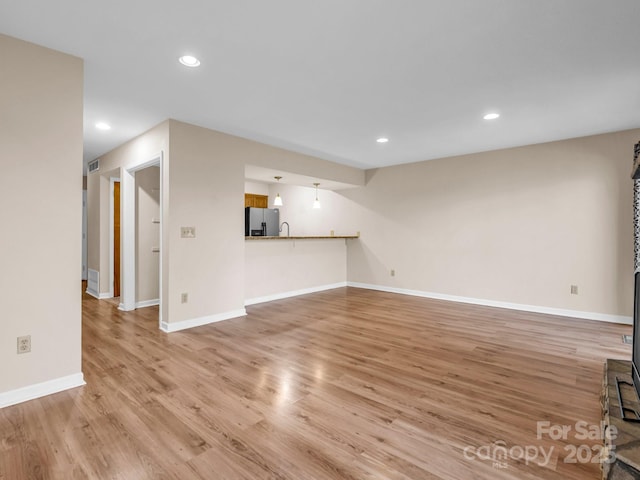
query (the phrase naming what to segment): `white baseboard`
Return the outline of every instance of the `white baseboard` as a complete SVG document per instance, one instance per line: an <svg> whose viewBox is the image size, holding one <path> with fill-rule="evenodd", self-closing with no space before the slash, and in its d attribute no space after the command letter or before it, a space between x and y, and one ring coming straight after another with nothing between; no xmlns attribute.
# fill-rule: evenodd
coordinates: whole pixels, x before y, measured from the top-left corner
<svg viewBox="0 0 640 480"><path fill-rule="evenodd" d="M89 288L87 288L86 291L87 294L97 299L101 298L100 297L99 293L94 291Z"/></svg>
<svg viewBox="0 0 640 480"><path fill-rule="evenodd" d="M555 308L489 300L436 293L413 290L354 282L347 282L348 286L360 288L401 294L442 300L501 308L553 315L606 322L632 325L633 321L632 317L599 313Z"/></svg>
<svg viewBox="0 0 640 480"><path fill-rule="evenodd" d="M243 309L236 310L229 312L201 317L178 322L171 323L162 321L160 329L165 332L169 333L196 327L230 319L246 316L246 311L243 307Z"/></svg>
<svg viewBox="0 0 640 480"><path fill-rule="evenodd" d="M0 394L0 408L2 408L56 393L73 388L79 387L86 384L82 372L59 378L1 393Z"/></svg>
<svg viewBox="0 0 640 480"><path fill-rule="evenodd" d="M159 299L151 299L153 300L148 300L137 302L136 303L135 307L136 309L159 305L160 302Z"/></svg>
<svg viewBox="0 0 640 480"><path fill-rule="evenodd" d="M100 300L100 295L98 292L94 292L94 291L88 288L84 291L87 292L87 295L91 295L94 298L98 298L96 299Z"/></svg>
<svg viewBox="0 0 640 480"><path fill-rule="evenodd" d="M339 282L337 283L331 284L291 291L274 294L245 300L245 306L247 306L262 303L308 294L347 286L347 282Z"/></svg>
<svg viewBox="0 0 640 480"><path fill-rule="evenodd" d="M86 292L87 294L97 299L101 300L106 299L113 298L113 295L109 293L100 293L92 291L88 288L87 287Z"/></svg>

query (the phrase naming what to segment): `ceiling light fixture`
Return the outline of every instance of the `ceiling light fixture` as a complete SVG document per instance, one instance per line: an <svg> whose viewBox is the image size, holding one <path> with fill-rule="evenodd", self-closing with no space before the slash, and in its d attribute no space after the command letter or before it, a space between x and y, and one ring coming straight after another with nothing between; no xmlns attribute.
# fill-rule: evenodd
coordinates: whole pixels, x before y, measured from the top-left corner
<svg viewBox="0 0 640 480"><path fill-rule="evenodd" d="M321 207L321 205L318 198L318 185L319 187L320 183L314 183L316 196L315 195L315 200L313 204L313 208L316 209L320 209Z"/></svg>
<svg viewBox="0 0 640 480"><path fill-rule="evenodd" d="M376 140L378 144L379 143L386 143L390 140L389 139L385 137L381 137Z"/></svg>
<svg viewBox="0 0 640 480"><path fill-rule="evenodd" d="M189 67L196 67L200 66L200 62L196 57L189 55L184 55L179 58L179 62L183 65Z"/></svg>
<svg viewBox="0 0 640 480"><path fill-rule="evenodd" d="M280 196L279 192L278 192L275 199L274 200L274 206L282 206L283 204L282 199ZM278 183L282 177L280 176L275 176L274 178L276 179Z"/></svg>
<svg viewBox="0 0 640 480"><path fill-rule="evenodd" d="M105 122L99 122L95 124L95 127L100 130L106 131L111 129L111 126Z"/></svg>
<svg viewBox="0 0 640 480"><path fill-rule="evenodd" d="M492 120L496 119L500 117L500 114L496 113L489 113L485 115L484 115L483 119L488 120Z"/></svg>

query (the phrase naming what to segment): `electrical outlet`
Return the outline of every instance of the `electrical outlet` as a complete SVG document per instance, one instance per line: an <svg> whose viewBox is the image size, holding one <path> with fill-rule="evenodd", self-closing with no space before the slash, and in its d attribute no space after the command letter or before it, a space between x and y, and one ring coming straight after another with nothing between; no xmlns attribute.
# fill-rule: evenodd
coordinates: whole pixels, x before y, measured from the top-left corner
<svg viewBox="0 0 640 480"><path fill-rule="evenodd" d="M391 269L390 272L390 274L393 278L395 275L395 269Z"/></svg>
<svg viewBox="0 0 640 480"><path fill-rule="evenodd" d="M573 295L578 295L578 286L576 285L571 285L570 289L570 293Z"/></svg>
<svg viewBox="0 0 640 480"><path fill-rule="evenodd" d="M181 303L186 304L184 303L188 303L188 292L187 294L186 292L181 294Z"/></svg>
<svg viewBox="0 0 640 480"><path fill-rule="evenodd" d="M31 350L31 337L32 336L29 335L25 336L17 337L17 352L18 354L29 353Z"/></svg>
<svg viewBox="0 0 640 480"><path fill-rule="evenodd" d="M181 238L195 238L196 234L195 227L181 227Z"/></svg>

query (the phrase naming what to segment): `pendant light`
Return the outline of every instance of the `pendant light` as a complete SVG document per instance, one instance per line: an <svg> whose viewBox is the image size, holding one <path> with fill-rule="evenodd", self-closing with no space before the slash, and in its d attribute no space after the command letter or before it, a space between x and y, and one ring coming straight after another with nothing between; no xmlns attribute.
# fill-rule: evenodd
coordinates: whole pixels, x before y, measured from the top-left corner
<svg viewBox="0 0 640 480"><path fill-rule="evenodd" d="M274 206L281 206L283 205L282 198L281 198L279 193L278 192L274 200ZM282 177L280 176L275 176L274 178L276 179L278 183Z"/></svg>
<svg viewBox="0 0 640 480"><path fill-rule="evenodd" d="M320 209L321 207L321 205L318 198L318 185L319 187L320 183L314 183L316 196L315 195L315 200L313 204L313 208L316 209Z"/></svg>

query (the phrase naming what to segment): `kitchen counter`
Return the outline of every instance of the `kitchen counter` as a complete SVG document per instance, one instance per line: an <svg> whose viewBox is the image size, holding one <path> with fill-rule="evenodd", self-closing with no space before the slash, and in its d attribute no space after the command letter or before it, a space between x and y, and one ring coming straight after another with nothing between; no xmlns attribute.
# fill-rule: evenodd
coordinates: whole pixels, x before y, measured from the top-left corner
<svg viewBox="0 0 640 480"><path fill-rule="evenodd" d="M359 235L337 235L333 236L245 236L245 240L293 240L316 239L355 239L359 238Z"/></svg>

